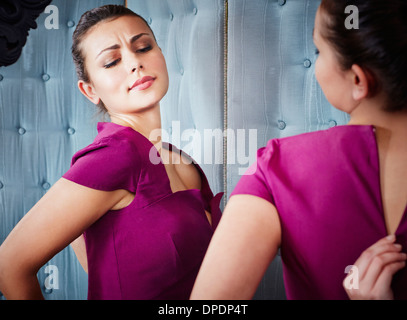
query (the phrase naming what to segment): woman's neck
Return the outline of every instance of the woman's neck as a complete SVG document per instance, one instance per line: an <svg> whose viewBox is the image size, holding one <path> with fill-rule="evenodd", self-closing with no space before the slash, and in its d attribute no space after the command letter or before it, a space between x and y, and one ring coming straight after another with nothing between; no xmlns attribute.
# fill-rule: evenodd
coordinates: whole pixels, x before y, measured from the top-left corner
<svg viewBox="0 0 407 320"><path fill-rule="evenodd" d="M399 111L386 111L384 107L382 107L386 105L385 100L380 98L374 99L367 99L362 101L350 114L350 118L349 125L373 125L374 127L383 129L389 132L401 134L405 137L407 136L407 110Z"/></svg>
<svg viewBox="0 0 407 320"><path fill-rule="evenodd" d="M130 127L144 136L149 140L155 145L161 145L161 119L160 108L161 107L157 106L146 111L138 113L130 114L110 114L111 122L123 126Z"/></svg>

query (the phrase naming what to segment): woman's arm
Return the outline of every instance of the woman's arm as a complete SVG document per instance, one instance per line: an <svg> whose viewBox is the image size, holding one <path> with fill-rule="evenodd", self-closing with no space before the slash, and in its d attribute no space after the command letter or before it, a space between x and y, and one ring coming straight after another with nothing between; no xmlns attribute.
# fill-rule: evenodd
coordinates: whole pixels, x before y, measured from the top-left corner
<svg viewBox="0 0 407 320"><path fill-rule="evenodd" d="M7 299L43 299L36 275L39 269L56 254L76 239L92 224L117 203L121 200L127 191L121 190L110 192L99 191L82 186L65 179L61 178L44 196L22 219L12 231L0 247L0 290Z"/></svg>
<svg viewBox="0 0 407 320"><path fill-rule="evenodd" d="M220 222L210 244L198 275L190 299L251 299L255 292L267 268L276 255L281 241L281 230L279 218L275 207L269 202L261 198L249 195L234 195L229 201L225 209Z"/></svg>

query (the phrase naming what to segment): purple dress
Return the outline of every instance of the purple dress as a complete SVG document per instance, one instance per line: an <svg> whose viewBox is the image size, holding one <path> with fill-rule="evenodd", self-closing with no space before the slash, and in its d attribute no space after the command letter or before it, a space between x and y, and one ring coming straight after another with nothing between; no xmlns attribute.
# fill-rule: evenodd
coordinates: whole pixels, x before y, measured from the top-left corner
<svg viewBox="0 0 407 320"><path fill-rule="evenodd" d="M257 161L249 170L256 173L243 176L231 195L246 194L258 196L272 203L277 209L280 218L282 233L281 254L287 299L348 299L347 295L342 286L346 267L353 264L365 249L387 235L381 196L379 159L374 126L352 126L348 125L281 139L270 140L265 148L259 149ZM405 267L394 276L392 286L396 299L407 299L407 271ZM407 220L405 212L396 232L396 241L402 245L405 253L407 248Z"/></svg>
<svg viewBox="0 0 407 320"><path fill-rule="evenodd" d="M163 163L153 164L150 158L161 159L153 144L141 134L130 128L111 123L99 123L97 136L92 144L78 152L73 157L70 170L62 177L79 184L94 189L106 191L125 189L135 194L133 202L127 207L120 210L110 211L105 214L84 232L88 261L88 299L188 299L211 237L221 215L219 205L222 197L221 193L214 197L203 171L196 165L201 175L202 181L202 190L192 189L173 193L170 187L170 182ZM204 209L212 213L213 227L209 224ZM170 146L176 153L175 147Z"/></svg>

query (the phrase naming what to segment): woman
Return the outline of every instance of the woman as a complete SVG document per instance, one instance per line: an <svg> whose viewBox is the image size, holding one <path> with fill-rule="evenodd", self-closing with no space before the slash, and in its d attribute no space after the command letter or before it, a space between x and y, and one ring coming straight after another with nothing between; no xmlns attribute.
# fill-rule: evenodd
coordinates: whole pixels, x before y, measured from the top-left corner
<svg viewBox="0 0 407 320"><path fill-rule="evenodd" d="M221 195L214 197L203 172L188 156L157 138L157 129L161 129L160 112L160 101L167 92L169 80L165 60L152 32L145 20L125 7L109 5L91 10L83 15L74 33L72 51L79 79L78 88L88 99L102 108L109 114L111 122L98 123L98 134L93 143L74 155L70 169L28 213L17 225L0 248L0 289L7 299L33 299L42 297L36 274L40 267L75 239L74 248L82 264L89 274L88 299L187 299L213 232L211 221L214 227L220 217L219 203ZM170 161L156 163L156 158Z"/></svg>
<svg viewBox="0 0 407 320"><path fill-rule="evenodd" d="M271 140L266 147L259 150L256 164L250 170L255 174L242 177L231 196L207 252L192 293L192 299L216 299L251 298L270 262L281 248L287 299L344 299L348 298L399 299L407 298L407 271L405 267L407 240L407 219L406 215L407 193L407 42L405 36L407 32L407 3L403 0L389 0L351 1L359 10L359 29L347 29L345 24L348 1L323 0L315 17L314 41L319 53L315 67L316 77L329 102L335 107L350 114L349 125L287 138Z"/></svg>

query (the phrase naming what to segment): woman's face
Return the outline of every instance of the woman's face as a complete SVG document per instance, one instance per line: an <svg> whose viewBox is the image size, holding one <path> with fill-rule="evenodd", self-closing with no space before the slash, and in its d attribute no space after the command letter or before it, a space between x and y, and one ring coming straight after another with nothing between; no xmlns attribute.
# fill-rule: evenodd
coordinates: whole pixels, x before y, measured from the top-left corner
<svg viewBox="0 0 407 320"><path fill-rule="evenodd" d="M130 115L157 106L168 90L169 81L166 63L161 50L158 46L151 31L142 19L132 16L124 16L116 19L102 22L93 27L87 34L82 44L82 49L85 59L85 66L90 79L90 83L79 81L79 88L93 103L98 104L101 99L110 115L117 114Z"/></svg>
<svg viewBox="0 0 407 320"><path fill-rule="evenodd" d="M333 48L321 35L321 29L323 26L321 19L323 14L319 8L316 15L313 38L316 47L319 52L315 66L315 76L323 91L328 101L336 108L349 113L353 107L352 94L352 81L350 81L349 72L343 71L340 67L337 57Z"/></svg>

